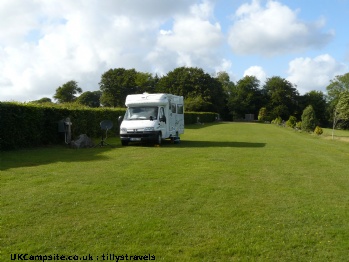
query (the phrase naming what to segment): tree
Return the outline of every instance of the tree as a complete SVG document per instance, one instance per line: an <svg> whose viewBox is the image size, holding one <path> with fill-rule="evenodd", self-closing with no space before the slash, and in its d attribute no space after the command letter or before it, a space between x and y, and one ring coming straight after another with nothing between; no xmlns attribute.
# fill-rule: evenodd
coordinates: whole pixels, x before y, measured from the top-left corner
<svg viewBox="0 0 349 262"><path fill-rule="evenodd" d="M347 73L343 75L339 75L334 78L326 88L327 89L328 97L327 95L328 101L328 109L327 111L330 116L330 118L333 122L335 121L335 117L336 107L339 101L340 95L344 92L349 92L349 73Z"/></svg>
<svg viewBox="0 0 349 262"><path fill-rule="evenodd" d="M349 119L349 91L344 91L339 95L339 99L337 104L335 107L333 117L332 140L334 137L334 130L337 125L339 121L348 121Z"/></svg>
<svg viewBox="0 0 349 262"><path fill-rule="evenodd" d="M135 80L136 88L135 92L139 93L143 93L145 92L150 93L154 93L155 91L156 82L158 81L158 77L156 76L155 78L149 73L138 72L137 71Z"/></svg>
<svg viewBox="0 0 349 262"><path fill-rule="evenodd" d="M328 125L328 119L329 117L327 111L327 107L326 96L320 91L311 91L300 97L300 108L304 108L308 105L312 105L313 108L315 112L317 118L319 122L319 125L323 127Z"/></svg>
<svg viewBox="0 0 349 262"><path fill-rule="evenodd" d="M235 85L234 82L230 81L230 78L228 73L224 71L222 71L217 73L216 78L222 85L224 92L227 96L230 96Z"/></svg>
<svg viewBox="0 0 349 262"><path fill-rule="evenodd" d="M73 80L71 80L56 89L56 93L55 93L54 97L58 102L59 103L70 102L74 102L76 99L76 94L82 93L82 89L79 87L77 82Z"/></svg>
<svg viewBox="0 0 349 262"><path fill-rule="evenodd" d="M298 111L298 100L299 94L296 88L289 81L278 76L273 76L275 77L268 78L263 88L263 93L268 97L267 110L270 112L273 119L279 116L283 119L287 119L291 115L297 115Z"/></svg>
<svg viewBox="0 0 349 262"><path fill-rule="evenodd" d="M80 104L95 108L100 106L100 98L102 94L101 91L96 91L90 92L92 91L87 91L83 93L77 98L76 102L80 103Z"/></svg>
<svg viewBox="0 0 349 262"><path fill-rule="evenodd" d="M204 72L201 68L185 67L181 67L170 71L167 75L162 77L157 84L157 91L160 92L169 93L182 96L186 99L192 99L189 101L195 103L195 107L204 108L207 110L219 113L221 114L224 113L225 105L225 95L223 90L222 85L217 79L212 77L208 74ZM198 105L200 101L204 102L202 106Z"/></svg>
<svg viewBox="0 0 349 262"><path fill-rule="evenodd" d="M333 109L337 104L340 96L342 92L347 91L349 91L349 73L345 73L347 74L336 76L332 81L331 79L330 84L326 87L328 95L328 99L332 108Z"/></svg>
<svg viewBox="0 0 349 262"><path fill-rule="evenodd" d="M302 129L306 131L313 131L317 123L317 121L314 109L312 109L314 108L310 105L303 110L302 118Z"/></svg>
<svg viewBox="0 0 349 262"><path fill-rule="evenodd" d="M127 70L123 68L118 68L116 69L111 69L106 72L102 75L101 80L99 84L100 85L100 89L102 93L100 101L104 106L119 107L124 106L125 100L127 95L136 93L137 89L136 78L137 73L135 69L131 69Z"/></svg>
<svg viewBox="0 0 349 262"><path fill-rule="evenodd" d="M185 105L186 111L199 112L205 112L210 111L211 107L212 109L212 104L203 100L204 99L200 96L196 96L198 97L189 97L185 99Z"/></svg>
<svg viewBox="0 0 349 262"><path fill-rule="evenodd" d="M49 98L45 97L43 98L42 98L38 100L30 101L33 103L41 103L39 104L46 103L52 103L52 100Z"/></svg>
<svg viewBox="0 0 349 262"><path fill-rule="evenodd" d="M232 89L232 92L229 98L228 105L229 109L233 116L233 118L243 118L247 114L253 114L258 115L259 111L263 104L263 99L262 92L259 88L260 82L255 76L245 76L244 78L240 79Z"/></svg>

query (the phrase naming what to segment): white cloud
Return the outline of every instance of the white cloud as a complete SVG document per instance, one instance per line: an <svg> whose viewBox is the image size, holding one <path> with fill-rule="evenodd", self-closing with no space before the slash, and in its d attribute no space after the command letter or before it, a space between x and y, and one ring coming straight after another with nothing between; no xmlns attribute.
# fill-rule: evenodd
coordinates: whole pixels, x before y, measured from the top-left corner
<svg viewBox="0 0 349 262"><path fill-rule="evenodd" d="M222 10L215 10L215 4L222 5L217 0L134 0L130 1L120 0L104 0L100 1L86 0L54 0L50 1L42 0L29 1L25 0L2 0L0 4L0 101L9 100L27 101L41 98L45 96L52 97L57 87L71 80L75 80L84 91L99 89L98 83L103 73L111 68L134 68L139 71L164 74L180 66L192 66L202 68L209 73L225 71L235 78L231 64L239 65L238 57L232 58L230 53L224 54L229 48L226 44L227 39L234 52L241 54L253 53L270 55L321 47L331 39L332 33L323 33L325 22L324 18L307 24L298 18L299 11L295 11L276 1L269 1L263 6L256 0L240 6L235 13L235 22L229 32L225 35L224 17L214 17ZM290 63L289 76L303 86L306 78L298 68L302 65L305 69L313 63L316 69L319 63L312 58L307 65L307 57L300 61L295 60ZM244 74L252 74L261 80L266 75L261 67L249 67ZM333 66L337 70L329 68L323 74L332 79L334 72L342 72L343 65L335 61ZM314 75L313 70L309 70L310 78Z"/></svg>
<svg viewBox="0 0 349 262"><path fill-rule="evenodd" d="M220 24L216 23L212 23L208 20L213 11L213 6L207 1L205 1L201 4L192 6L190 14L184 16L182 15L174 17L173 28L170 30L161 30L157 38L157 42L153 50L149 54L147 58L150 63L157 65L154 70L162 74L167 72L174 67L183 66L198 66L198 67L214 69L222 61L219 52L219 48L222 44L224 39L221 29Z"/></svg>
<svg viewBox="0 0 349 262"><path fill-rule="evenodd" d="M178 66L196 66L204 68L214 68L221 63L222 58L217 51L223 40L219 23L210 23L213 13L213 4L207 0L172 0L168 1L158 0L136 0L132 1L116 0L90 1L86 0L66 1L49 1L3 0L0 5L0 14L2 18L0 22L0 59L0 101L16 99L21 101L39 99L44 95L52 97L57 87L70 80L76 80L84 91L97 90L101 74L111 68L134 68L139 71L165 73Z"/></svg>
<svg viewBox="0 0 349 262"><path fill-rule="evenodd" d="M254 76L262 83L266 80L267 76L267 75L263 69L262 67L258 66L251 66L244 72L244 76Z"/></svg>
<svg viewBox="0 0 349 262"><path fill-rule="evenodd" d="M25 36L30 33L30 31L38 25L37 17L39 6L35 3L31 3L28 1L23 0L19 1L7 0L2 0L0 4L0 33L0 45L14 45L20 43Z"/></svg>
<svg viewBox="0 0 349 262"><path fill-rule="evenodd" d="M348 71L348 66L335 60L334 58L327 54L323 54L314 58L304 57L293 59L289 64L288 75L287 80L296 85L298 90L301 94L314 90L320 90L326 93L326 87L330 84L330 80L331 80L337 75L343 74Z"/></svg>
<svg viewBox="0 0 349 262"><path fill-rule="evenodd" d="M297 18L298 11L293 11L288 7L276 1L269 0L264 8L258 0L252 0L251 4L243 4L235 13L235 21L229 33L228 40L233 52L240 54L258 54L267 56L293 52L303 51L310 48L320 48L329 42L333 38L334 32L323 33L321 30L325 23L324 19L310 23L306 23Z"/></svg>

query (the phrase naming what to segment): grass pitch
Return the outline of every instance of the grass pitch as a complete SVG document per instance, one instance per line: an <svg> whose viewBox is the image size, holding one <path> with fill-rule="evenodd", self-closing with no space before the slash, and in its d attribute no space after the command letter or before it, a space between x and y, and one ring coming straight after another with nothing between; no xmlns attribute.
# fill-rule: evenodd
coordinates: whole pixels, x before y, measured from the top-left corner
<svg viewBox="0 0 349 262"><path fill-rule="evenodd" d="M2 238L1 245L1 261L10 261L14 254L43 255L76 255L81 259L93 257L94 261L117 260L116 256L135 260L135 256L162 261L348 261L349 247L349 143L329 140L272 125L237 123L220 123L222 124L188 126L180 144L165 143L160 147L136 144L122 148L117 138L109 140L115 147L73 150L63 147L41 148L0 153Z"/></svg>

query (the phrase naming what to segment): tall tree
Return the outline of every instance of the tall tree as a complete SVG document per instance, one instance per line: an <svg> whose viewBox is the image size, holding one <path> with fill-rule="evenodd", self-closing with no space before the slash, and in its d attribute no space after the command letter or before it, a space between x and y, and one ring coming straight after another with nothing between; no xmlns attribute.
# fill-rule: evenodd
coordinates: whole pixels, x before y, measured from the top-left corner
<svg viewBox="0 0 349 262"><path fill-rule="evenodd" d="M80 103L80 104L95 108L100 106L100 103L101 91L87 91L83 93L77 98L76 102Z"/></svg>
<svg viewBox="0 0 349 262"><path fill-rule="evenodd" d="M339 101L340 95L344 92L349 91L349 73L345 73L347 74L337 76L333 79L331 80L330 84L326 87L328 96L327 95L328 101L328 109L327 111L330 116L330 120L335 121L335 117L336 107Z"/></svg>
<svg viewBox="0 0 349 262"><path fill-rule="evenodd" d="M334 130L336 127L339 121L343 121L344 123L349 121L349 91L343 91L339 96L338 102L336 106L335 107L333 115L333 121L332 136L332 140L334 136ZM346 127L345 125L342 126Z"/></svg>
<svg viewBox="0 0 349 262"><path fill-rule="evenodd" d="M181 67L175 69L167 74L168 75L162 77L157 84L157 92L173 93L172 94L184 96L185 99L189 99L189 102L196 108L200 108L201 111L206 111L208 110L220 113L224 112L225 97L221 83L216 79L204 72L201 68L185 67Z"/></svg>
<svg viewBox="0 0 349 262"><path fill-rule="evenodd" d="M155 87L157 79L157 75L155 78L149 73L137 72L135 80L136 88L136 92L139 93L143 93L145 92L150 93L154 93L155 91Z"/></svg>
<svg viewBox="0 0 349 262"><path fill-rule="evenodd" d="M312 105L316 115L319 122L319 125L323 127L328 125L328 119L329 117L327 111L327 103L325 94L323 92L314 90L307 93L300 97L299 104L300 109L305 109L307 105Z"/></svg>
<svg viewBox="0 0 349 262"><path fill-rule="evenodd" d="M224 91L227 96L230 96L235 85L230 79L230 77L228 73L224 71L222 71L217 73L216 78L222 85Z"/></svg>
<svg viewBox="0 0 349 262"><path fill-rule="evenodd" d="M326 87L330 104L332 108L330 109L334 110L333 109L337 104L341 93L345 91L349 91L349 73L345 73L347 74L337 76L333 79L331 80L329 85Z"/></svg>
<svg viewBox="0 0 349 262"><path fill-rule="evenodd" d="M263 97L262 92L259 87L261 82L254 76L246 76L241 79L232 87L231 94L229 97L228 106L233 117L234 118L244 118L245 114L253 114L257 117L260 109L263 105Z"/></svg>
<svg viewBox="0 0 349 262"><path fill-rule="evenodd" d="M232 115L229 108L228 103L232 95L233 91L235 87L235 83L230 80L230 77L228 73L224 71L222 71L217 73L215 78L219 81L222 86L224 98L224 105L221 110L223 112L221 113L220 114L221 118L225 120L230 120L232 119Z"/></svg>
<svg viewBox="0 0 349 262"><path fill-rule="evenodd" d="M70 102L74 102L76 99L76 94L82 93L82 89L79 87L77 82L73 80L71 80L56 89L56 92L54 96L53 96L58 102L59 103Z"/></svg>
<svg viewBox="0 0 349 262"><path fill-rule="evenodd" d="M296 88L289 81L278 76L273 76L275 77L268 78L263 87L264 92L268 98L267 110L271 113L272 118L275 118L279 116L283 119L288 119L290 115L298 115L298 100L299 94Z"/></svg>
<svg viewBox="0 0 349 262"><path fill-rule="evenodd" d="M131 94L136 93L137 89L136 78L137 73L135 69L131 69L127 70L123 68L119 68L115 69L111 69L106 72L102 75L100 83L99 83L102 94L100 101L104 106L119 107L125 106L124 105L127 94Z"/></svg>

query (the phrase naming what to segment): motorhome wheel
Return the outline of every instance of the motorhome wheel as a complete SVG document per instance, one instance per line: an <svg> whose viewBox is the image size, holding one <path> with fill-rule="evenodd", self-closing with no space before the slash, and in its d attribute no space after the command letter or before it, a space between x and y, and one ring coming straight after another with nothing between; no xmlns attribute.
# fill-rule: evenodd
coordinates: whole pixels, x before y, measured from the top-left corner
<svg viewBox="0 0 349 262"><path fill-rule="evenodd" d="M157 140L157 144L160 145L161 145L162 139L162 135L160 131L158 134Z"/></svg>

